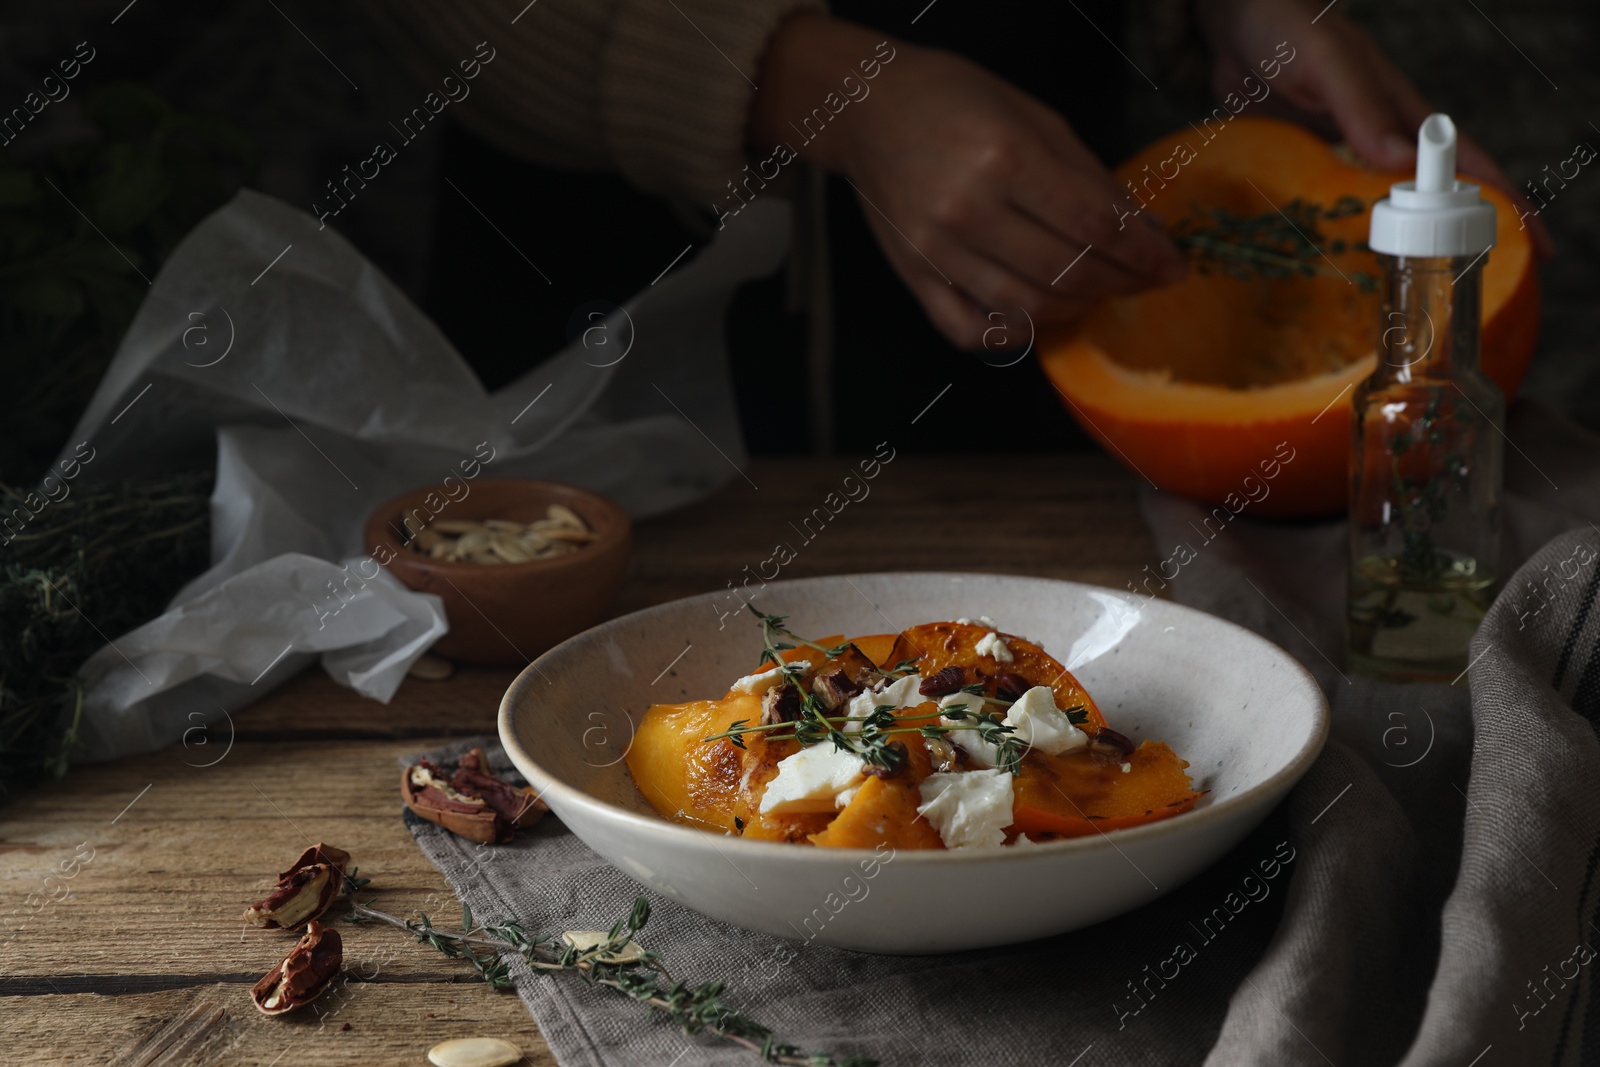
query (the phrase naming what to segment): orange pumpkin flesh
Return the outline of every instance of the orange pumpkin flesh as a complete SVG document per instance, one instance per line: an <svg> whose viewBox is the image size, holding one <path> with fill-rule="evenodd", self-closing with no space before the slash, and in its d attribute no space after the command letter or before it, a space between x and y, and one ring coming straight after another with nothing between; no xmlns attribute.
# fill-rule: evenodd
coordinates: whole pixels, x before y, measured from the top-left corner
<svg viewBox="0 0 1600 1067"><path fill-rule="evenodd" d="M1245 280L1193 272L1175 285L1102 304L1071 330L1041 339L1040 362L1074 417L1116 457L1160 488L1212 504L1239 503L1262 490L1242 485L1247 475L1266 485L1266 494L1249 502L1250 514L1263 517L1328 515L1345 509L1351 390L1375 368L1381 297L1335 276ZM1199 205L1254 216L1297 198L1330 207L1342 196L1355 196L1370 204L1407 176L1369 170L1297 125L1270 119L1236 118L1209 142L1191 128L1162 138L1116 169L1118 177L1138 183L1151 211L1175 222ZM1498 216L1497 243L1483 267L1482 366L1510 398L1526 373L1538 333L1539 289L1530 237L1504 193L1483 187ZM1365 240L1371 212L1323 223L1325 236L1352 244ZM1383 277L1375 254L1350 251L1331 257L1339 271ZM1171 174L1174 151L1187 142L1195 156L1163 187L1149 176Z"/></svg>
<svg viewBox="0 0 1600 1067"><path fill-rule="evenodd" d="M635 782L652 807L671 820L753 839L815 844L822 847L919 849L944 847L937 830L918 814L919 785L934 769L924 739L914 734L899 735L908 752L907 766L892 779L867 778L843 810L761 815L759 798L777 771L777 762L799 749L795 741L770 741L760 734L747 735L744 750L726 740L704 741L738 720L759 721L761 699L732 691L725 699L653 706L642 721L625 760ZM1008 833L1069 837L1138 825L1187 811L1198 798L1183 770L1189 766L1164 744L1147 742L1128 757L1129 772L1122 772L1118 761L1087 750L1056 757L1033 751L1024 757L1022 774L1015 780L1015 824ZM894 635L856 637L854 652L881 667L914 658L924 678L951 664L964 667L969 678L983 680L1011 671L1034 684L1050 684L1059 708L1081 706L1089 717L1084 727L1091 734L1106 723L1097 706L1067 669L1024 637L1002 635L1014 659L1005 665L975 651L987 628L956 623L931 623ZM932 701L897 713L906 726L935 720L938 708ZM795 649L782 654L786 661L807 658L819 667L816 649ZM816 641L827 648L843 644L842 636Z"/></svg>

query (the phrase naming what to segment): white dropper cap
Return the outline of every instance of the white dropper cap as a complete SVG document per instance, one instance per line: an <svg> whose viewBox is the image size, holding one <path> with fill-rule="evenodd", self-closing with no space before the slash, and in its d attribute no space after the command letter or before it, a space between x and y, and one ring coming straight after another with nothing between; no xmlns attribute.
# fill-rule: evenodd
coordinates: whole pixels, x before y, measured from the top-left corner
<svg viewBox="0 0 1600 1067"><path fill-rule="evenodd" d="M1457 144L1456 127L1447 114L1433 113L1422 123L1418 135L1416 180L1392 184L1390 196L1373 204L1369 244L1374 252L1405 256L1476 256L1495 245L1496 215L1494 206L1480 197L1479 186L1454 179Z"/></svg>

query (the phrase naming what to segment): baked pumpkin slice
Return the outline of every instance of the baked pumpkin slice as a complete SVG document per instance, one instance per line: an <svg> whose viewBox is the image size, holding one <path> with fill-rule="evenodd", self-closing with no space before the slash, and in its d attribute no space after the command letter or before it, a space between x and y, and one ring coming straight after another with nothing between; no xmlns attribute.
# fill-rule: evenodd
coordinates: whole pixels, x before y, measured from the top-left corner
<svg viewBox="0 0 1600 1067"><path fill-rule="evenodd" d="M1197 799L1182 759L1162 742L1136 745L1109 727L1094 700L1072 674L1033 641L965 620L921 624L900 633L806 640L789 633L773 616L759 616L767 632L762 666L735 682L722 699L653 706L643 718L627 757L628 769L645 799L665 818L723 834L822 847L934 849L1080 836L1157 821L1190 810Z"/></svg>

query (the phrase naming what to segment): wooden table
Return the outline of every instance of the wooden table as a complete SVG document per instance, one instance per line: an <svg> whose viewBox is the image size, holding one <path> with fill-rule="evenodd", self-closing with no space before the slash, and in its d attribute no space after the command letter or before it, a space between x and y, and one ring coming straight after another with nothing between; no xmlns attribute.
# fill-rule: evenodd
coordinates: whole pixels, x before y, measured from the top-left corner
<svg viewBox="0 0 1600 1067"><path fill-rule="evenodd" d="M264 1018L250 1006L248 990L287 951L288 935L243 927L240 913L311 840L349 849L388 911L459 915L444 878L421 856L400 820L396 757L455 736L492 732L499 699L515 671L471 669L443 683L408 680L388 706L364 700L311 669L235 718L231 749L226 724L155 754L83 768L0 809L0 1010L10 1060L34 1064L424 1064L426 1048L449 1036L498 1035L518 1043L535 1065L555 1062L518 997L489 990L454 963L390 929L344 926L347 970L376 977L343 988L317 1002L326 1013ZM1136 507L1138 482L1100 456L935 459L899 456L785 568L785 577L879 570L956 569L1054 576L1121 587L1156 555ZM725 585L762 558L852 469L842 458L754 462L746 471L759 490L737 477L711 500L639 525L631 575L615 607L617 613ZM70 880L46 879L55 868L93 853Z"/></svg>

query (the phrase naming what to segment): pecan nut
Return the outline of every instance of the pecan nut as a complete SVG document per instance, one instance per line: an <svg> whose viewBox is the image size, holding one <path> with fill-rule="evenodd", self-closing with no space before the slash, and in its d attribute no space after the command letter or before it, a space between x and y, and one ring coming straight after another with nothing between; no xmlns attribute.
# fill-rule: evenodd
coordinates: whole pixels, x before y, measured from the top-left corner
<svg viewBox="0 0 1600 1067"><path fill-rule="evenodd" d="M259 927L294 929L318 918L326 912L343 890L343 876L350 859L349 854L335 847L320 843L306 850L289 869L278 876L277 886L271 894L245 911L244 920Z"/></svg>
<svg viewBox="0 0 1600 1067"><path fill-rule="evenodd" d="M826 711L831 712L851 698L864 690L864 686L852 678L843 666L836 666L815 676L812 681L812 690L821 701Z"/></svg>
<svg viewBox="0 0 1600 1067"><path fill-rule="evenodd" d="M1138 747L1133 741L1124 735L1108 727L1101 727L1094 736L1091 746L1094 751L1113 756L1120 760L1126 760Z"/></svg>
<svg viewBox="0 0 1600 1067"><path fill-rule="evenodd" d="M936 698L952 694L960 690L965 683L965 669L958 665L949 665L920 681L918 691L921 696Z"/></svg>
<svg viewBox="0 0 1600 1067"><path fill-rule="evenodd" d="M907 771L908 747L900 740L892 740L885 745L887 760L886 764L866 764L863 768L863 773L868 776L884 779L898 778Z"/></svg>
<svg viewBox="0 0 1600 1067"><path fill-rule="evenodd" d="M531 787L513 785L493 775L483 750L476 747L461 757L454 772L447 776L443 770L425 760L402 771L401 792L407 807L416 815L461 836L482 844L503 843L511 840L517 830L534 825L548 809Z"/></svg>
<svg viewBox="0 0 1600 1067"><path fill-rule="evenodd" d="M929 754L934 771L945 773L960 771L967 763L969 758L967 751L943 736L926 738L924 742Z"/></svg>
<svg viewBox="0 0 1600 1067"><path fill-rule="evenodd" d="M769 688L763 695L760 725L775 725L799 720L803 712L803 702L798 690L787 684L780 684Z"/></svg>
<svg viewBox="0 0 1600 1067"><path fill-rule="evenodd" d="M342 940L338 931L312 921L299 941L280 964L262 978L252 989L252 998L258 1010L269 1015L276 1015L297 1009L314 1000L326 990L342 967Z"/></svg>
<svg viewBox="0 0 1600 1067"><path fill-rule="evenodd" d="M995 695L1001 698L1014 701L1020 699L1029 689L1034 688L1033 684L1014 672L1002 672L995 677L996 687Z"/></svg>

